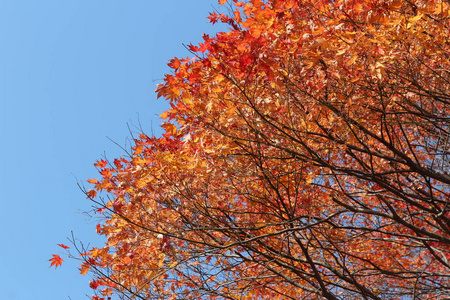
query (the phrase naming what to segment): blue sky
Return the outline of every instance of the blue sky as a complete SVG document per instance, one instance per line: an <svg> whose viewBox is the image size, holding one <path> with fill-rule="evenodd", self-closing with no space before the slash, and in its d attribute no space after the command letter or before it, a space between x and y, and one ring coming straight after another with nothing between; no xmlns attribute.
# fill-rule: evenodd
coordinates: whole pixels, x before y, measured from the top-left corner
<svg viewBox="0 0 450 300"><path fill-rule="evenodd" d="M0 281L2 288L0 300L32 300L89 299L84 295L91 295L88 283L90 278L79 274L76 262L67 261L58 269L48 268L51 254L61 252L56 243L69 244L66 238L73 232L77 238L92 245L99 245L102 241L95 233L96 222L81 213L90 209L90 205L75 183L97 176L93 163L104 155L111 159L122 155L123 151L106 137L123 146L127 146L128 131L127 122L132 128L140 122L147 133L153 128L156 134L160 134L158 116L167 105L163 100L156 100L154 89L168 71L167 61L173 57L186 57L188 53L181 44L199 43L203 32L212 34L225 28L207 23L207 14L219 5L213 0L166 0L162 1L144 0L76 0L72 1L50 0L0 0L0 126L1 148L0 165L1 214L0 221Z"/></svg>

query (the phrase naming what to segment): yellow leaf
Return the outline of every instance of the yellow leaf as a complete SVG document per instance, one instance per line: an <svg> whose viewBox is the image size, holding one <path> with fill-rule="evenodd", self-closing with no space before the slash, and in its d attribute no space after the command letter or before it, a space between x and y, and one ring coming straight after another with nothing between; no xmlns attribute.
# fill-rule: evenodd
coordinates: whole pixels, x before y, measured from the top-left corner
<svg viewBox="0 0 450 300"><path fill-rule="evenodd" d="M342 49L336 52L336 56L337 54L338 56L343 54L348 50L344 48L345 49Z"/></svg>
<svg viewBox="0 0 450 300"><path fill-rule="evenodd" d="M408 21L413 23L419 20L423 17L423 14L419 14L421 13L418 14L414 17L410 18Z"/></svg>

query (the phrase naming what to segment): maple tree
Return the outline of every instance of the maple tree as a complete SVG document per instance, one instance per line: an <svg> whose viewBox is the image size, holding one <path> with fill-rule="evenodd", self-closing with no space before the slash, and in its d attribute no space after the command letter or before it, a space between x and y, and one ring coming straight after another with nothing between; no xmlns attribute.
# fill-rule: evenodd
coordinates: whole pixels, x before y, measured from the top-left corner
<svg viewBox="0 0 450 300"><path fill-rule="evenodd" d="M96 230L108 240L102 248L80 249L82 261L80 272L95 275L89 286L98 292L94 299L103 299L113 294L122 299L441 299L450 298L450 163L449 154L450 80L449 1L439 0L266 0L218 1L231 9L229 14L211 13L209 21L229 24L229 30L211 37L205 34L203 43L189 46L194 58L172 59L169 64L173 71L157 89L158 96L169 100L171 108L162 114L164 133L160 138L142 134L136 140L130 156L96 163L102 178L89 180L95 187L86 192L103 218Z"/></svg>

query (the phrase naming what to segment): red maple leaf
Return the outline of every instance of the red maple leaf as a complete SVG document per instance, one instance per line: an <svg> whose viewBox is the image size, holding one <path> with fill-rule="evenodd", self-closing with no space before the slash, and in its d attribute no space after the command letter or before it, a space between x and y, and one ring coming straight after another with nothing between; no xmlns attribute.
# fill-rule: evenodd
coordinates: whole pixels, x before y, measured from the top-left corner
<svg viewBox="0 0 450 300"><path fill-rule="evenodd" d="M64 249L68 249L71 248L63 244L56 244L59 246L63 248Z"/></svg>
<svg viewBox="0 0 450 300"><path fill-rule="evenodd" d="M54 265L55 267L55 269L61 265L63 261L63 259L58 255L53 254L51 259L48 260L52 262L50 266L50 267Z"/></svg>

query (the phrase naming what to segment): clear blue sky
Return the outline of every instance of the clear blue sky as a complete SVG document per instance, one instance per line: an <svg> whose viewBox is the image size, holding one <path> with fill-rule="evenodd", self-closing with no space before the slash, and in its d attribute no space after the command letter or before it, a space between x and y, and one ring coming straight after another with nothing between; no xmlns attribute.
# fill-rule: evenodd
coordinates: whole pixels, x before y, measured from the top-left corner
<svg viewBox="0 0 450 300"><path fill-rule="evenodd" d="M61 250L56 243L68 243L66 239L72 230L77 238L92 245L99 245L102 240L94 234L96 221L85 217L81 212L90 210L90 205L75 183L97 176L93 163L105 153L110 158L118 157L123 153L108 137L124 147L130 135L126 124L136 125L139 121L148 132L153 124L156 134L160 133L158 116L167 105L163 100L156 100L155 86L169 70L165 63L173 57L186 57L188 53L181 43L199 43L203 32L212 33L225 28L207 23L208 12L219 6L214 0L135 0L131 1L103 0L5 0L0 2L0 164L1 215L0 220L0 300L40 300L85 299L92 293L88 287L89 275L80 275L75 262L67 261L58 269L49 268L49 257Z"/></svg>

